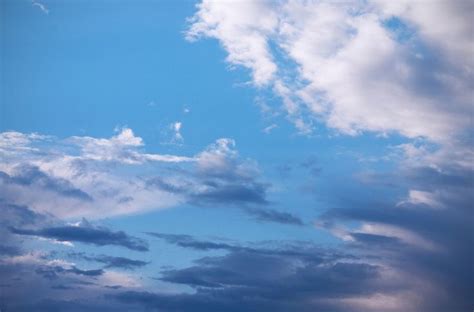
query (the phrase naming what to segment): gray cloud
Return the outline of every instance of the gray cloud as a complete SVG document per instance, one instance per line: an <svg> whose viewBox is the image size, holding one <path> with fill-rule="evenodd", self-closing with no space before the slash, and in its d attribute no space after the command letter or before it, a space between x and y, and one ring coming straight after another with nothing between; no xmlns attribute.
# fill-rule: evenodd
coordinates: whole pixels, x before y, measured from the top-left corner
<svg viewBox="0 0 474 312"><path fill-rule="evenodd" d="M119 268L124 269L131 270L142 267L150 263L149 262L122 257L102 255L88 255L84 253L68 253L68 256L71 257L93 262L96 262L104 264L104 268Z"/></svg>
<svg viewBox="0 0 474 312"><path fill-rule="evenodd" d="M112 231L104 227L95 227L86 222L83 221L80 226L62 226L42 228L37 230L27 229L22 229L11 227L10 231L15 234L19 235L44 237L61 241L65 241L78 242L100 246L111 245L121 246L132 250L141 251L148 251L148 245L146 241L129 235L122 231Z"/></svg>
<svg viewBox="0 0 474 312"><path fill-rule="evenodd" d="M11 176L3 172L0 172L0 177L1 183L15 184L25 186L33 186L57 193L62 196L75 198L86 201L93 201L93 198L85 192L75 187L67 180L60 178L56 178L49 175L40 170L38 167L29 165L22 165L16 167L14 171L15 173Z"/></svg>

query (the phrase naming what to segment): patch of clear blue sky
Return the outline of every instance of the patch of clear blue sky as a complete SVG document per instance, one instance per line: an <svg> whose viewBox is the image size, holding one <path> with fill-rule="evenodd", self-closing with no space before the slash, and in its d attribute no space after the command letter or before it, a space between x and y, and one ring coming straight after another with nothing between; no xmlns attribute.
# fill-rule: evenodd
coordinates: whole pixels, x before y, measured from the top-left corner
<svg viewBox="0 0 474 312"><path fill-rule="evenodd" d="M398 137L380 138L370 135L351 137L336 134L318 124L315 135L309 137L297 135L294 127L281 116L271 121L263 117L254 101L256 96L269 93L265 90L257 90L250 86L248 72L240 69L229 71L223 51L213 39L190 43L185 40L186 18L193 15L195 2L189 1L43 1L50 11L47 15L26 0L3 0L1 4L1 52L2 66L0 129L42 133L63 137L82 135L110 138L116 126L128 126L144 139L148 151L193 155L220 137L235 138L240 155L257 160L262 170L264 180L274 185L274 192L270 192L271 208L295 213L310 224L322 211L337 203L338 197L356 194L362 188L354 178L355 173L376 168L382 170L391 167L391 162L360 162L360 157L381 157L387 153L387 146L399 144L404 140ZM300 239L326 243L334 242L329 235L315 230L312 226L300 227L255 222L238 209L224 207L202 208L185 206L145 214L104 220L104 224L142 236L143 231L182 233L204 237L217 236L243 241ZM160 259L146 270L157 273L158 265L174 264L184 265L200 253L169 246L153 239L150 254L144 254L143 259ZM163 134L171 122L182 121L183 146L163 144L166 139ZM301 164L312 156L322 173L313 178ZM84 247L83 250L127 255L116 247ZM275 122L279 125L270 135L264 134L261 129ZM288 176L280 177L278 167L291 166ZM266 97L268 103L276 108L280 101L274 97ZM379 191L397 194L397 190L380 187ZM191 110L185 115L184 108Z"/></svg>

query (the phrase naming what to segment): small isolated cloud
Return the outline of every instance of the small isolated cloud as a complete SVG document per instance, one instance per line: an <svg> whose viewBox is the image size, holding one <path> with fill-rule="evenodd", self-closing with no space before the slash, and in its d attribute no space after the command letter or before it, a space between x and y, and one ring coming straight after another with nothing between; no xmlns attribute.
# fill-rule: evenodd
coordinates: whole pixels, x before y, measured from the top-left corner
<svg viewBox="0 0 474 312"><path fill-rule="evenodd" d="M33 0L32 0L32 4L34 7L38 7L43 13L48 14L49 14L49 9L43 4L37 1Z"/></svg>
<svg viewBox="0 0 474 312"><path fill-rule="evenodd" d="M184 140L182 134L181 135L182 122L181 122L178 121L171 124L170 127L174 134L173 137L173 141L176 142L181 142Z"/></svg>
<svg viewBox="0 0 474 312"><path fill-rule="evenodd" d="M274 209L262 208L249 207L244 210L251 216L260 221L267 222L273 222L282 224L295 225L301 226L305 224L300 218L290 213L273 210Z"/></svg>
<svg viewBox="0 0 474 312"><path fill-rule="evenodd" d="M278 127L276 124L272 124L272 125L265 127L262 131L267 134L269 134L275 129Z"/></svg>

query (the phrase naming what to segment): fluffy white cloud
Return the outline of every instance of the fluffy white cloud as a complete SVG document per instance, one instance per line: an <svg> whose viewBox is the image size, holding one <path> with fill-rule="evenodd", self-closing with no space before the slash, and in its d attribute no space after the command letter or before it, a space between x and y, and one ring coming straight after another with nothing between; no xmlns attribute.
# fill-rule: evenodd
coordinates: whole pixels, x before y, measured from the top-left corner
<svg viewBox="0 0 474 312"><path fill-rule="evenodd" d="M228 1L224 2L212 1L204 1L198 5L198 11L194 17L189 20L193 24L187 33L186 39L191 40L195 40L202 36L212 37L219 39L221 43L228 53L227 61L232 64L244 66L252 70L253 81L258 85L264 85L273 78L277 70L277 67L272 58L266 37L274 31L278 24L278 15L272 10L268 10L269 2L247 1Z"/></svg>
<svg viewBox="0 0 474 312"><path fill-rule="evenodd" d="M304 118L306 109L310 111L314 119L323 121L330 127L344 133L353 135L365 131L384 133L397 132L408 137L423 137L439 142L446 142L470 126L469 114L472 110L472 70L474 62L471 56L473 47L471 18L474 6L466 1L438 1L428 4L418 1L355 1L333 2L328 1L234 2L203 0L193 18L187 37L193 40L202 36L218 39L228 54L227 60L230 64L243 66L251 70L254 84L258 86L269 85L281 98L290 118L301 132L310 132L312 119ZM439 22L448 19L449 23Z"/></svg>

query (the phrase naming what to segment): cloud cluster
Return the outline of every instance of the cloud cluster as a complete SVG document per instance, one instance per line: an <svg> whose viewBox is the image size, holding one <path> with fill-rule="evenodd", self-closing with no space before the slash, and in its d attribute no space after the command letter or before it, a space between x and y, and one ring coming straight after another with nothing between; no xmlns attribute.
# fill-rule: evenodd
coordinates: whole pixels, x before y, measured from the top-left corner
<svg viewBox="0 0 474 312"><path fill-rule="evenodd" d="M231 206L239 208L260 220L296 224L301 223L298 218L286 212L279 212L268 208L267 192L270 184L262 182L257 164L251 160L242 158L235 149L235 141L225 138L219 139L201 152L191 156L183 156L145 153L143 139L134 134L130 128L124 128L110 138L97 138L85 136L75 136L63 139L35 134L25 134L17 132L5 132L0 134L0 154L3 160L0 166L0 196L5 202L28 207L37 212L51 214L57 217L70 219L87 217L92 219L172 207L186 202L203 206Z"/></svg>
<svg viewBox="0 0 474 312"><path fill-rule="evenodd" d="M469 128L472 99L471 94L474 63L471 56L473 47L471 18L474 8L470 1L437 1L433 3L402 1L393 4L386 1L280 1L276 3L269 1L237 2L233 3L205 0L197 5L197 13L191 18L187 38L193 40L203 37L217 38L227 53L229 63L250 69L255 86L269 86L282 100L289 117L302 132L311 131L312 120L322 120L329 127L350 135L366 131L381 133L397 132L410 138L423 137L439 142L448 140ZM306 111L311 112L313 118L306 118ZM448 19L450 23L438 23Z"/></svg>
<svg viewBox="0 0 474 312"><path fill-rule="evenodd" d="M87 298L96 307L100 306L101 296L118 288L137 289L141 284L136 277L116 270L137 268L146 264L146 262L120 257L102 255L97 257L81 254L86 261L93 261L104 264L103 268L85 268L66 259L73 256L61 257L58 251L39 251L36 244L41 240L66 243L72 246L71 242L77 242L94 245L100 247L107 245L119 246L136 251L148 251L148 245L144 240L133 237L121 231L113 231L104 227L94 226L85 221L79 224L71 225L65 225L59 220L50 215L39 214L24 206L18 206L0 201L0 209L2 213L0 220L0 233L2 240L0 247L0 274L2 278L0 296L0 309L10 311L26 311L30 310L47 311L60 309L61 304L53 303L54 298L61 298L67 302L76 302L78 307L86 304L80 302Z"/></svg>
<svg viewBox="0 0 474 312"><path fill-rule="evenodd" d="M160 236L185 248L212 249L224 249L229 252L223 256L205 257L197 260L193 266L186 268L161 271L161 280L191 286L197 290L194 294L165 295L160 293L133 291L122 292L114 296L116 300L134 307L138 306L166 311L207 311L211 310L234 311L286 311L290 310L305 311L323 310L328 311L345 311L349 308L354 311L396 311L402 308L413 308L403 302L408 296L386 268L377 264L363 263L355 256L336 253L306 245L281 246L277 248L246 247L195 240L188 236L178 236L160 235ZM351 302L359 300L358 305Z"/></svg>

